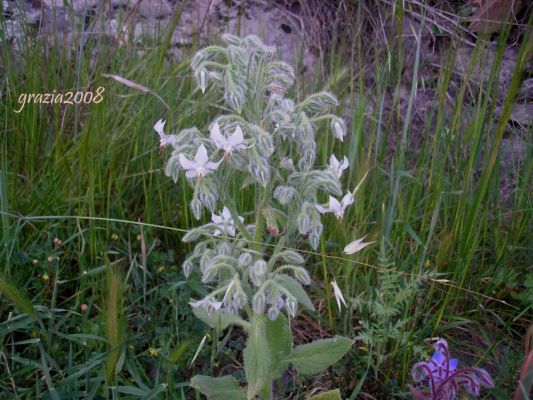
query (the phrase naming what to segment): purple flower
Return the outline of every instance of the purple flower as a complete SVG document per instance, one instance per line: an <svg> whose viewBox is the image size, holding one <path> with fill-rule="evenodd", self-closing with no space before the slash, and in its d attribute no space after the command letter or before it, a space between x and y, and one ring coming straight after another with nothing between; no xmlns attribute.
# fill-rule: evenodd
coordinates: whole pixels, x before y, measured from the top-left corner
<svg viewBox="0 0 533 400"><path fill-rule="evenodd" d="M447 341L443 339L439 339L434 343L435 352L430 360L426 362L419 362L414 365L412 371L412 377L419 387L409 387L415 399L450 400L454 400L460 388L464 387L468 393L474 396L479 396L481 387L494 387L494 383L488 372L481 368L472 368L457 369L458 365L458 359L450 358ZM428 382L426 388L420 387L424 382Z"/></svg>

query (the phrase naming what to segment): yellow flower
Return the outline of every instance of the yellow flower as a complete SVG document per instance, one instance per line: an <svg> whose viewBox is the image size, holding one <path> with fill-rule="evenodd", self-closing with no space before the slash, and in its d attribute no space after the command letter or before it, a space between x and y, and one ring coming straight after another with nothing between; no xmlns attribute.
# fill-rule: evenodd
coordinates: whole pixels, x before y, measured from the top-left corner
<svg viewBox="0 0 533 400"><path fill-rule="evenodd" d="M164 272L165 268L164 266L160 266L157 271L159 273L160 273Z"/></svg>
<svg viewBox="0 0 533 400"><path fill-rule="evenodd" d="M140 235L139 233L136 237L137 241L141 241L142 237L141 233Z"/></svg>
<svg viewBox="0 0 533 400"><path fill-rule="evenodd" d="M149 356L152 357L156 357L158 354L157 350L155 348L149 347L147 351Z"/></svg>
<svg viewBox="0 0 533 400"><path fill-rule="evenodd" d="M41 275L41 278L46 282L48 282L50 279L49 275L46 273L45 273Z"/></svg>
<svg viewBox="0 0 533 400"><path fill-rule="evenodd" d="M111 236L111 240L115 241L119 239L119 236L115 233L114 232Z"/></svg>

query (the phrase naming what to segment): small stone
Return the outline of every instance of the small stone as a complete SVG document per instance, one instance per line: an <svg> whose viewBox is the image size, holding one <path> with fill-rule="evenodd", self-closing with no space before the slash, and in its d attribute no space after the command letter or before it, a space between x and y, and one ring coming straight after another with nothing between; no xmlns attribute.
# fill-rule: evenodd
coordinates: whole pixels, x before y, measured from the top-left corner
<svg viewBox="0 0 533 400"><path fill-rule="evenodd" d="M510 120L518 124L525 126L529 126L533 124L533 103L526 103L524 104L515 104L511 113Z"/></svg>
<svg viewBox="0 0 533 400"><path fill-rule="evenodd" d="M115 8L132 5L136 3L132 1L134 0L112 0L111 3L111 5Z"/></svg>
<svg viewBox="0 0 533 400"><path fill-rule="evenodd" d="M74 11L78 12L88 10L94 7L97 7L100 2L97 0L71 0L71 6Z"/></svg>
<svg viewBox="0 0 533 400"><path fill-rule="evenodd" d="M519 92L519 97L522 98L529 99L533 99L533 78L528 78L523 81Z"/></svg>
<svg viewBox="0 0 533 400"><path fill-rule="evenodd" d="M154 18L158 19L163 18L171 14L172 10L170 6L166 0L145 0L140 3L139 8L139 13L142 17L149 18Z"/></svg>
<svg viewBox="0 0 533 400"><path fill-rule="evenodd" d="M64 5L64 4L63 0L43 0L43 2L47 7L52 8L63 7Z"/></svg>

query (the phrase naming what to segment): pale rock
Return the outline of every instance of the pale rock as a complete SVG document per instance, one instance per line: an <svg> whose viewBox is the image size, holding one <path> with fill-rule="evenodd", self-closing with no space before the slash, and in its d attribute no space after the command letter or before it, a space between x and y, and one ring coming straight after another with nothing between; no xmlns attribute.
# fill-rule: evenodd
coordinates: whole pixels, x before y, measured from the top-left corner
<svg viewBox="0 0 533 400"><path fill-rule="evenodd" d="M70 4L71 4L72 9L77 12L88 10L94 7L96 7L100 4L100 0L71 0Z"/></svg>
<svg viewBox="0 0 533 400"><path fill-rule="evenodd" d="M62 0L42 0L45 5L50 8L64 7L64 1Z"/></svg>
<svg viewBox="0 0 533 400"><path fill-rule="evenodd" d="M523 81L519 92L519 97L531 100L533 100L533 78L528 78Z"/></svg>
<svg viewBox="0 0 533 400"><path fill-rule="evenodd" d="M514 105L510 118L510 120L520 125L525 126L529 126L533 125L533 103L519 103Z"/></svg>
<svg viewBox="0 0 533 400"><path fill-rule="evenodd" d="M153 18L160 19L165 17L171 14L172 10L170 6L166 0L142 0L140 4L138 9L140 16L147 18Z"/></svg>

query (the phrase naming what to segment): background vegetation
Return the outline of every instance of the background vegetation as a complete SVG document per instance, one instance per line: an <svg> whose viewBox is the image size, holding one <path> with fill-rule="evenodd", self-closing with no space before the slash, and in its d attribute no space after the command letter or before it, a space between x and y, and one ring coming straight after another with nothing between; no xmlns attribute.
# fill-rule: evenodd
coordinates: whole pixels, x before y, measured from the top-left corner
<svg viewBox="0 0 533 400"><path fill-rule="evenodd" d="M1 127L0 202L1 213L0 270L0 398L45 399L106 398L196 398L187 380L196 373L240 375L243 338L239 331L213 332L193 317L187 301L204 294L198 280L186 281L179 264L190 249L179 241L185 231L196 224L188 210L190 191L183 180L175 184L162 173L166 155L160 152L153 124L162 117L174 131L194 126L204 131L220 105L197 92L186 58L178 63L166 54L171 26L153 44L115 43L96 36L68 47L59 35L53 44L28 32L20 52L2 44L0 58ZM387 41L368 41L368 10L375 10L373 2L361 2L348 23L354 30L331 31L330 47L314 72L299 76L294 95L301 97L324 88L342 98L352 135L340 144L326 134L320 135L319 160L325 166L332 151L350 157L349 186L353 188L368 170L368 177L341 224L331 217L325 226L320 253L309 254L308 267L314 276L311 291L320 316L314 319L304 313L292 322L296 342L340 334L358 339L353 351L328 373L308 381L289 375L277 384L279 398L301 398L338 386L346 399L407 397L411 366L431 352L424 339L444 336L462 365L481 365L490 372L497 386L488 397L509 398L517 385L524 354L523 340L532 321L533 288L531 227L533 152L530 128L507 123L533 47L529 31L508 30L476 41L466 75L456 76L453 67L462 35L457 31L445 38L445 56L430 79L422 73L421 40L415 40L414 53L402 33L408 11L382 3L376 8L393 21L395 29L383 33ZM85 105L27 105L17 114L19 94L94 90L101 85L106 89L102 103ZM518 57L507 92L498 98L500 61L511 38L515 38ZM526 158L521 160L502 156L502 141L515 134L526 142ZM377 242L352 258L340 257L343 245L363 235ZM476 87L469 81L477 60L489 60L494 56L487 81ZM164 100L119 83L104 74L115 74L150 88ZM336 279L350 306L338 312L329 282ZM241 191L238 182L232 182L243 215L255 194ZM419 96L423 90L429 112L422 121L417 117ZM0 39L6 22L0 16Z"/></svg>

